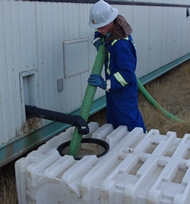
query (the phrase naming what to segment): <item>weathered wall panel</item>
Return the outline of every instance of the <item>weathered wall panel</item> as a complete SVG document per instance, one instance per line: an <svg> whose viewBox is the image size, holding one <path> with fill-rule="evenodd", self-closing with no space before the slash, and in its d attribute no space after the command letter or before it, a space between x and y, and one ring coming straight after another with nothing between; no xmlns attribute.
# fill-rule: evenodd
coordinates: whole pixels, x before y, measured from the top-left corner
<svg viewBox="0 0 190 204"><path fill-rule="evenodd" d="M168 23L168 22L172 22L173 16L173 12L170 12L170 8L163 8L162 11L162 31L161 29L162 35L161 55L160 57L162 60L162 65L168 64L172 59L172 54L171 50L173 42L173 38L172 23Z"/></svg>

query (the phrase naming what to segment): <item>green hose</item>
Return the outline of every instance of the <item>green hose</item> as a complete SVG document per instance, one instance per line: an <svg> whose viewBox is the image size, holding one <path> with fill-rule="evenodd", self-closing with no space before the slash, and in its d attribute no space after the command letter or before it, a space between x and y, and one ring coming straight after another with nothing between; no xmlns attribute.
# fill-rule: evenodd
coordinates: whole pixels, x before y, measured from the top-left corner
<svg viewBox="0 0 190 204"><path fill-rule="evenodd" d="M96 91L96 87L88 85L87 86L85 94L81 107L79 115L87 122L88 120L89 115ZM106 51L105 47L103 44L99 47L94 63L91 73L92 74L97 74L101 75L102 69L103 66L105 61ZM78 128L76 127L73 134L70 145L69 146L68 153L66 154L71 155L74 157L76 157L80 148L81 141L82 139L82 135L78 134Z"/></svg>
<svg viewBox="0 0 190 204"><path fill-rule="evenodd" d="M170 113L168 112L155 101L152 97L147 91L142 84L138 78L137 77L138 88L139 90L144 96L151 105L163 115L167 118L173 120L177 122L181 122L183 121L178 118L174 116Z"/></svg>
<svg viewBox="0 0 190 204"><path fill-rule="evenodd" d="M87 85L87 87L83 101L81 107L79 115L87 122L91 107L93 102L97 87L92 87L94 86ZM137 77L138 88L139 90L144 96L151 105L163 115L167 118L178 122L182 122L182 120L181 120L165 110L164 108L159 105L147 91L142 84L138 78ZM101 74L103 65L105 60L106 52L104 45L101 45L99 48L92 70L91 74ZM74 131L70 145L68 151L68 155L73 155L71 156L76 157L80 148L81 141L82 139L82 135L78 134L78 128L76 127Z"/></svg>

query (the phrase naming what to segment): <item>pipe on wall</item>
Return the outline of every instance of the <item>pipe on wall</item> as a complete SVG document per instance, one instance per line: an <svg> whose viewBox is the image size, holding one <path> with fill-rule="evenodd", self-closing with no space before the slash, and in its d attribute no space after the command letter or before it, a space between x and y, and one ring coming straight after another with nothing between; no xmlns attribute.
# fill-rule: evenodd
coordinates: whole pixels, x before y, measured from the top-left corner
<svg viewBox="0 0 190 204"><path fill-rule="evenodd" d="M79 134L87 134L89 133L89 129L88 125L85 120L81 117L77 115L73 115L57 112L49 110L38 108L34 106L26 105L25 106L26 116L38 117L41 118L50 120L55 121L72 125L78 127L78 129L77 129Z"/></svg>

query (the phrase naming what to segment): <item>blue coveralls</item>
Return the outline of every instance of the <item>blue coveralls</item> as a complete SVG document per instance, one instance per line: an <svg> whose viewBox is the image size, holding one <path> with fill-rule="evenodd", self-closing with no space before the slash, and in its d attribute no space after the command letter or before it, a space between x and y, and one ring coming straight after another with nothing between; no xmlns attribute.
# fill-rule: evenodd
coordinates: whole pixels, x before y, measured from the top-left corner
<svg viewBox="0 0 190 204"><path fill-rule="evenodd" d="M108 123L112 124L115 129L120 125L126 125L129 131L133 130L136 127L142 127L145 133L146 130L142 116L138 108L138 87L135 72L137 59L135 46L133 42L132 38L129 34L129 36L123 39L114 40L106 41L105 45L107 53L105 64L105 71L106 81L108 78L111 82L111 87L108 93L106 90L106 100L107 104L106 111L106 119Z"/></svg>

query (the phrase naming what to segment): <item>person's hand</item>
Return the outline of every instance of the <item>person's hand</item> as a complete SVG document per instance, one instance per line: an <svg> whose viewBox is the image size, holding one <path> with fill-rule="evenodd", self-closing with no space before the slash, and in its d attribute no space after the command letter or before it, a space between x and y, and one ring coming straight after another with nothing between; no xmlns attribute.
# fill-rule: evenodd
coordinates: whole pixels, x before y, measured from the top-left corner
<svg viewBox="0 0 190 204"><path fill-rule="evenodd" d="M105 90L107 86L107 84L105 80L99 75L97 74L91 74L88 80L88 83L92 86L97 86Z"/></svg>
<svg viewBox="0 0 190 204"><path fill-rule="evenodd" d="M97 52L99 48L102 43L103 43L101 38L99 37L98 37L94 39L92 43L96 48Z"/></svg>

